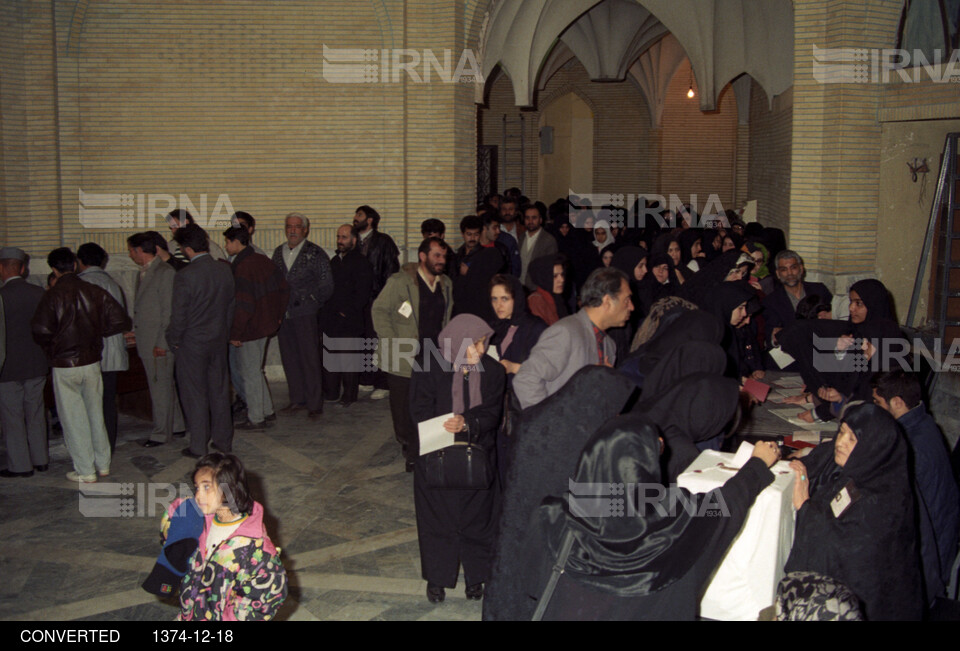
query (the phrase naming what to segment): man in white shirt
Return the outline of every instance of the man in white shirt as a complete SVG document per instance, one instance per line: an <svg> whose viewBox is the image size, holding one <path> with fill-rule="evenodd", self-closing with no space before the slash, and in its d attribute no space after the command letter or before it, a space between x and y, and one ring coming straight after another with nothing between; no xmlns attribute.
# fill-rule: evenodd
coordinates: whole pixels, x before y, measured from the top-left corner
<svg viewBox="0 0 960 651"><path fill-rule="evenodd" d="M528 270L531 261L543 256L554 255L558 252L558 246L556 240L551 234L546 232L542 227L543 218L538 208L533 204L526 204L522 211L524 223L526 230L521 236L519 245L522 265L521 278L524 285L531 290L535 289L535 285L529 277Z"/></svg>

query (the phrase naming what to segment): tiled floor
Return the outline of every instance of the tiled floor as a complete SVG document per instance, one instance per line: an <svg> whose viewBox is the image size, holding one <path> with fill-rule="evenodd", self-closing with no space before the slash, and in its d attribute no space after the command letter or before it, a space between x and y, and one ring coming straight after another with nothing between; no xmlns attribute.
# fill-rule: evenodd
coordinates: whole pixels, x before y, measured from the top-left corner
<svg viewBox="0 0 960 651"><path fill-rule="evenodd" d="M346 409L328 405L320 424L301 417L280 417L275 427L264 433L236 433L234 447L251 476L251 489L268 511L267 529L282 552L292 589L279 618L293 620L394 619L479 620L482 605L464 598L462 580L441 605L428 603L420 570L413 501L412 475L405 472L399 446L394 440L388 400L373 402L362 394L361 401ZM184 442L145 450L137 443L149 434L149 424L121 414L120 440L112 464L110 481L97 486L114 490L114 495L83 495L63 475L73 468L61 438L50 441L51 470L26 479L0 479L0 618L11 620L170 620L178 609L139 588L153 566L159 548L158 527L167 484L188 486L194 461L179 454ZM123 518L116 489L132 486L132 514ZM286 386L272 385L277 406L286 405Z"/></svg>

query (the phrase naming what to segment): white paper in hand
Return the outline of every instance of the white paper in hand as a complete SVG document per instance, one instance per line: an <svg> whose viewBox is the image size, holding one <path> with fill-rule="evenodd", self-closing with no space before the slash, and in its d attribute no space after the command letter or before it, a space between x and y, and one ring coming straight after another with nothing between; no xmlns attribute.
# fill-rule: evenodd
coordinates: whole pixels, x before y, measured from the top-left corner
<svg viewBox="0 0 960 651"><path fill-rule="evenodd" d="M737 451L731 463L731 465L737 468L742 468L751 457L754 449L754 445L747 442L743 441Z"/></svg>
<svg viewBox="0 0 960 651"><path fill-rule="evenodd" d="M779 347L775 347L770 349L769 353L771 358L776 362L780 369L784 369L796 360L792 356L785 352Z"/></svg>
<svg viewBox="0 0 960 651"><path fill-rule="evenodd" d="M449 413L418 423L420 446L420 456L454 445L455 441L455 434L444 429L443 424L455 415L453 413Z"/></svg>

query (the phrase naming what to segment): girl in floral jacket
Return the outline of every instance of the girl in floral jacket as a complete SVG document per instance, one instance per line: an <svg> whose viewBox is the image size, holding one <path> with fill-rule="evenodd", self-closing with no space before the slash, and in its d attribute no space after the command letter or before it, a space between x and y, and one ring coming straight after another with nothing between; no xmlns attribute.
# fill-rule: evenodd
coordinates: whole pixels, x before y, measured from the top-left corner
<svg viewBox="0 0 960 651"><path fill-rule="evenodd" d="M190 558L187 571L180 584L181 611L177 619L183 621L242 621L272 619L287 596L286 574L279 558L279 552L266 533L263 521L264 508L250 497L244 470L238 458L229 454L211 453L198 460L194 473L195 499L206 520L197 549ZM161 526L161 537L165 543L171 519L182 500L176 500L164 515Z"/></svg>

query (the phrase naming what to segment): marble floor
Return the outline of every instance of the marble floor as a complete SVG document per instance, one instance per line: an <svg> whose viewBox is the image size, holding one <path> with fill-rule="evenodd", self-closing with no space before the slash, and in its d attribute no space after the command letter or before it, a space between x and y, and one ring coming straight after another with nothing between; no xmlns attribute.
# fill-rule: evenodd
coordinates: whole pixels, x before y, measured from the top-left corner
<svg viewBox="0 0 960 651"><path fill-rule="evenodd" d="M421 579L413 496L413 475L405 472L399 446L394 439L388 400L372 401L363 393L359 402L346 409L329 404L319 424L300 417L279 417L276 426L262 433L236 432L234 450L248 469L253 496L266 506L268 531L279 548L290 580L290 594L278 617L283 620L480 620L481 603L464 599L462 576L456 590L448 590L446 602L432 605L425 597L425 582ZM109 478L82 492L63 475L73 467L61 437L50 440L51 468L30 478L0 480L0 620L171 620L177 613L177 604L163 601L139 588L153 566L159 547L158 525L171 491L189 491L194 460L180 455L185 442L178 438L172 445L146 449L138 443L149 435L150 423L121 414L120 437ZM767 404L743 420L741 436L766 438L788 435L796 428L769 412L784 405ZM271 383L276 405L288 404L286 384ZM957 620L960 604L949 602L953 610L939 617ZM0 442L0 459L6 454Z"/></svg>
<svg viewBox="0 0 960 651"><path fill-rule="evenodd" d="M291 590L278 619L295 620L480 620L481 604L464 598L462 579L442 604L430 604L425 597L425 582L421 579L413 498L413 475L405 472L399 446L394 439L388 400L372 401L363 393L359 402L346 409L328 404L321 422L314 423L301 416L279 417L276 426L262 433L236 432L233 451L244 461L255 498L266 506L268 532L281 551ZM0 480L0 620L172 620L178 608L139 588L152 568L159 549L158 529L164 498L173 490L188 490L194 460L180 455L184 442L178 438L172 445L146 449L138 444L149 434L149 423L121 414L120 435L109 478L82 493L63 476L73 467L61 437L50 440L50 470L27 478ZM272 384L276 405L287 405L285 384Z"/></svg>

